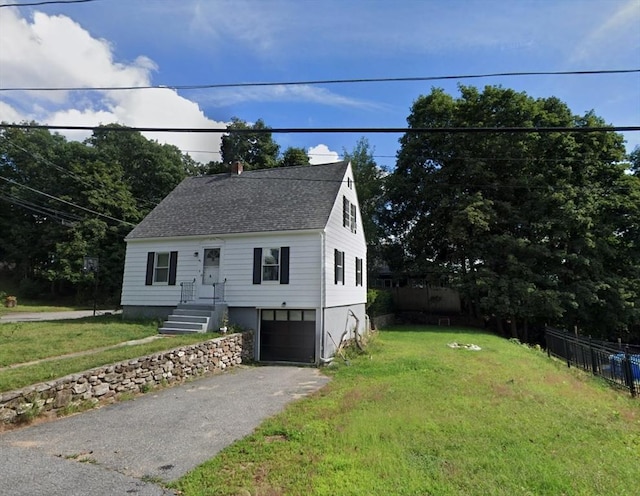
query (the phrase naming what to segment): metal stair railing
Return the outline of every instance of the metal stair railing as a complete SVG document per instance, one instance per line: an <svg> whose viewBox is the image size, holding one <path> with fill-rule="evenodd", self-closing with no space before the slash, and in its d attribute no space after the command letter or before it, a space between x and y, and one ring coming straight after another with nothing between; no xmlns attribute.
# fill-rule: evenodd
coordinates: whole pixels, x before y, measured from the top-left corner
<svg viewBox="0 0 640 496"><path fill-rule="evenodd" d="M181 293L180 302L183 303L187 303L195 300L195 279L190 282L180 282L181 289Z"/></svg>

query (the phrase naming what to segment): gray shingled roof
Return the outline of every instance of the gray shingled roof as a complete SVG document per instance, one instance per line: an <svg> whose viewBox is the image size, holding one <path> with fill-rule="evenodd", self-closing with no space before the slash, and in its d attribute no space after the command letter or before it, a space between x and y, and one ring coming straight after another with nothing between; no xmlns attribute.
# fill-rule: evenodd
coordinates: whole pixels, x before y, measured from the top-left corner
<svg viewBox="0 0 640 496"><path fill-rule="evenodd" d="M329 164L246 171L239 175L227 173L185 179L140 222L125 239L132 239L273 231L312 229L323 229L326 225L349 162L338 162Z"/></svg>

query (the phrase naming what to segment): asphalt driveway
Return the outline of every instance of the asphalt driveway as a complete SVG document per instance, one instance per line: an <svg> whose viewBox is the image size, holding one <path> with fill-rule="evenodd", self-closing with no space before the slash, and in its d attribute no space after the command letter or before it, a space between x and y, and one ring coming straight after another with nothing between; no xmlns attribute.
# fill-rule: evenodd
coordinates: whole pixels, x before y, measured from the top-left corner
<svg viewBox="0 0 640 496"><path fill-rule="evenodd" d="M315 368L287 366L242 367L201 379L73 416L0 434L0 493L4 496L164 495L173 494L150 481L170 481L178 478L201 463L211 458L227 445L250 434L262 421L280 411L290 402L320 389L330 380Z"/></svg>

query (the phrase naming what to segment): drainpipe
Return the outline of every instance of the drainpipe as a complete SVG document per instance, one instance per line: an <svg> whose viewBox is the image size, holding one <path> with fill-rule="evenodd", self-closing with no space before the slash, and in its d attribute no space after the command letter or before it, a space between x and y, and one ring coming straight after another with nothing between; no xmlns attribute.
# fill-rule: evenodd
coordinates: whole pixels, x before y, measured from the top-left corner
<svg viewBox="0 0 640 496"><path fill-rule="evenodd" d="M333 361L333 357L325 357L325 339L324 316L324 309L326 301L326 285L325 262L326 249L325 242L326 242L325 231L320 232L321 249L320 272L320 317L319 315L321 330L321 341L320 346L321 352L319 360L321 364L325 365Z"/></svg>

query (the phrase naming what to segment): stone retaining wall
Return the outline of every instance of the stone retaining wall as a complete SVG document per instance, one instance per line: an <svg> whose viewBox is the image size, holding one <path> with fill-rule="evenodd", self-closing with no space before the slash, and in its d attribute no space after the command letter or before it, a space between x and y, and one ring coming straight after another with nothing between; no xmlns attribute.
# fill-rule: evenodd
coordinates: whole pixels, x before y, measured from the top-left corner
<svg viewBox="0 0 640 496"><path fill-rule="evenodd" d="M87 371L66 376L62 378L12 391L0 393L0 422L7 424L29 420L42 414L63 413L85 408L99 402L112 401L124 393L133 394L147 391L155 386L181 382L193 377L222 370L253 360L253 333L249 331L225 336L151 355L96 368Z"/></svg>

